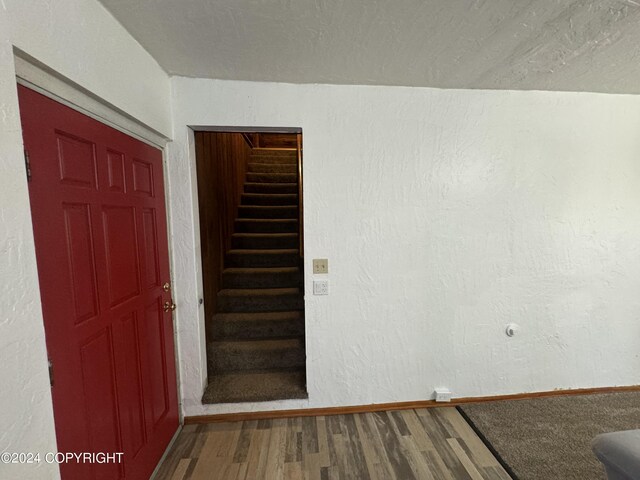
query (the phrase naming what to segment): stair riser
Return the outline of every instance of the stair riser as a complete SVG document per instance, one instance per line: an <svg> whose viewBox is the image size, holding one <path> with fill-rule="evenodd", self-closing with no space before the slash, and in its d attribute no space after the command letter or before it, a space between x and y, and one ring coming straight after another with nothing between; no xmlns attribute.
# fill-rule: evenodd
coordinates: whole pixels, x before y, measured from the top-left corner
<svg viewBox="0 0 640 480"><path fill-rule="evenodd" d="M293 164L287 164L265 163L249 163L248 168L248 172L257 173L286 173L297 174L297 165Z"/></svg>
<svg viewBox="0 0 640 480"><path fill-rule="evenodd" d="M257 402L288 399L300 399L309 398L305 388L306 382L304 368L270 371L266 373L236 372L225 374L219 374L209 371L209 382L202 399L203 404L228 403ZM248 478L255 478L250 474Z"/></svg>
<svg viewBox="0 0 640 480"><path fill-rule="evenodd" d="M297 150L281 150L265 149L262 148L258 149L253 149L251 152L251 157L262 157L260 156L269 157L292 158L297 158Z"/></svg>
<svg viewBox="0 0 640 480"><path fill-rule="evenodd" d="M216 348L215 344L209 344L208 349L208 359L210 371L217 372L227 372L247 370L288 368L304 367L305 362L305 357L304 350L300 348L295 348L279 350L256 351L235 351L232 349L220 349Z"/></svg>
<svg viewBox="0 0 640 480"><path fill-rule="evenodd" d="M250 161L252 163L268 164L281 165L293 165L297 167L297 157L273 156L251 156Z"/></svg>
<svg viewBox="0 0 640 480"><path fill-rule="evenodd" d="M297 195L293 194L278 195L276 194L242 194L241 205L253 205L276 206L280 205L293 206L298 206L298 200Z"/></svg>
<svg viewBox="0 0 640 480"><path fill-rule="evenodd" d="M298 248L298 235L287 235L285 236L269 236L265 237L261 236L252 237L240 236L232 236L232 249L281 249Z"/></svg>
<svg viewBox="0 0 640 480"><path fill-rule="evenodd" d="M248 274L242 273L223 273L223 277L222 282L223 288L229 289L244 288L289 288L302 286L302 276L300 272L292 273L252 273Z"/></svg>
<svg viewBox="0 0 640 480"><path fill-rule="evenodd" d="M256 147L251 150L251 155L256 156L254 155L276 156L295 157L297 154L297 150L294 148L286 148L288 149L280 148Z"/></svg>
<svg viewBox="0 0 640 480"><path fill-rule="evenodd" d="M243 296L238 297L222 296L218 296L218 311L222 313L245 312L269 312L292 311L303 310L304 306L304 299L299 295L286 296L255 296L251 297Z"/></svg>
<svg viewBox="0 0 640 480"><path fill-rule="evenodd" d="M282 194L298 194L298 187L297 183L274 184L266 183L253 183L247 182L244 186L244 193Z"/></svg>
<svg viewBox="0 0 640 480"><path fill-rule="evenodd" d="M246 176L247 182L262 183L293 183L297 182L297 174L273 173L247 173Z"/></svg>
<svg viewBox="0 0 640 480"><path fill-rule="evenodd" d="M261 253L259 254L227 254L225 257L225 267L230 268L236 267L247 268L274 267L296 267L299 263L299 258L298 254L267 254Z"/></svg>
<svg viewBox="0 0 640 480"><path fill-rule="evenodd" d="M242 233L296 233L298 229L297 222L294 221L290 222L266 222L252 221L236 221L235 226L235 232Z"/></svg>
<svg viewBox="0 0 640 480"><path fill-rule="evenodd" d="M246 206L240 205L238 211L238 216L241 218L256 219L294 219L298 217L298 210L296 206L264 206L260 207L256 206Z"/></svg>
<svg viewBox="0 0 640 480"><path fill-rule="evenodd" d="M285 337L304 336L304 324L301 320L261 321L214 321L212 328L213 338L217 340L236 340L259 339Z"/></svg>

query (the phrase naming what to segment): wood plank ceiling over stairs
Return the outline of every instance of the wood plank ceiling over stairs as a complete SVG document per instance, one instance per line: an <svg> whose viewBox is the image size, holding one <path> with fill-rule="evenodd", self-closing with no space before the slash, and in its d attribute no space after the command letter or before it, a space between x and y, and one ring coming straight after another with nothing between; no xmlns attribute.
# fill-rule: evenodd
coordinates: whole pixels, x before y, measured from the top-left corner
<svg viewBox="0 0 640 480"><path fill-rule="evenodd" d="M254 149L250 161L232 240L232 248L225 256L225 267L222 273L222 288L218 293L216 314L213 320L213 340L208 343L209 383L203 397L203 403L215 403L261 401L289 398L306 398L304 327L304 309L302 264L298 248L298 193L297 154L295 150Z"/></svg>

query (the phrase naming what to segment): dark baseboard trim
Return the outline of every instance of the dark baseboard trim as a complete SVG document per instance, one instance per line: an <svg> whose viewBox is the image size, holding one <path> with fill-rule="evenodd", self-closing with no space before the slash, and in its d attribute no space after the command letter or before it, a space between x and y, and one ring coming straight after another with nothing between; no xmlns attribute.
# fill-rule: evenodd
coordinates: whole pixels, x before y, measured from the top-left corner
<svg viewBox="0 0 640 480"><path fill-rule="evenodd" d="M281 410L233 413L196 416L188 416L184 418L184 425L269 419L332 415L375 412L424 408L451 407L471 403L478 403L494 401L513 400L560 396L636 391L640 391L640 385L633 386L607 387L561 390L492 396L459 398L446 403L437 402L430 400L403 402L336 407Z"/></svg>

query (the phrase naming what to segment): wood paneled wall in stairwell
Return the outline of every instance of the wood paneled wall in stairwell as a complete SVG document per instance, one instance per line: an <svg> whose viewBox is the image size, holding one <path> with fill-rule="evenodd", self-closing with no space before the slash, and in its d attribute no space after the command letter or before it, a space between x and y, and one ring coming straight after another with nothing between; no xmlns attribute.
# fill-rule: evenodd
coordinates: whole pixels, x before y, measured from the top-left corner
<svg viewBox="0 0 640 480"><path fill-rule="evenodd" d="M221 276L225 252L231 248L231 238L243 189L251 149L240 133L203 132L195 132L197 176L203 282L203 290L207 331L207 338L210 338L211 319L217 310L217 293L221 286Z"/></svg>

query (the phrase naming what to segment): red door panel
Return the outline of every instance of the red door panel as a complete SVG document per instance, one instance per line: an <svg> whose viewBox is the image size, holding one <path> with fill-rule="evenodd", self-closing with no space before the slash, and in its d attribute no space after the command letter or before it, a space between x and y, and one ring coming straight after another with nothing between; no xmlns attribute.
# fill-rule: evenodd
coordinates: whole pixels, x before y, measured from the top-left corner
<svg viewBox="0 0 640 480"><path fill-rule="evenodd" d="M106 328L80 346L80 359L82 363L82 379L83 391L86 407L86 418L89 443L94 451L105 452L122 451L119 432L118 403L116 396L115 373L113 354L112 329ZM113 479L122 478L122 465L113 463L96 470L96 478L103 479Z"/></svg>
<svg viewBox="0 0 640 480"><path fill-rule="evenodd" d="M129 452L131 456L136 456L146 441L146 430L144 418L144 404L142 382L142 376L139 347L141 340L137 312L130 312L119 318L119 324L116 330L118 336L117 343L121 349L115 354L119 361L118 369L121 373L118 377L118 389L121 393L122 403L120 410L120 421L123 443L123 450Z"/></svg>
<svg viewBox="0 0 640 480"><path fill-rule="evenodd" d="M169 402L169 393L166 388L166 366L163 360L167 354L164 350L166 333L163 318L162 297L158 296L146 308L144 324L144 335L149 341L144 344L144 350L143 363L150 374L145 377L147 394L148 428L153 428L160 423L168 412Z"/></svg>
<svg viewBox="0 0 640 480"><path fill-rule="evenodd" d="M90 208L89 204L76 204L62 203L62 209L66 239L71 285L71 292L74 308L74 321L76 325L96 317L99 311L98 292L96 277L95 258L91 228Z"/></svg>
<svg viewBox="0 0 640 480"><path fill-rule="evenodd" d="M113 308L140 295L140 272L137 248L135 208L127 206L103 206L102 213L102 219L106 260L105 264L109 288L109 305Z"/></svg>
<svg viewBox="0 0 640 480"><path fill-rule="evenodd" d="M144 287L150 289L160 285L160 271L159 266L160 260L158 256L158 249L156 241L157 237L157 227L154 209L144 209L142 212L142 232L144 249L143 254L145 265L145 270Z"/></svg>
<svg viewBox="0 0 640 480"><path fill-rule="evenodd" d="M147 480L178 427L178 414L172 314L164 311L164 304L171 301L171 293L162 287L169 279L168 251L161 151L145 144L20 85L19 95L25 145L31 161L30 197L48 354L55 368L52 391L58 448L62 452L123 452L123 464L61 464L63 480L108 479Z"/></svg>

